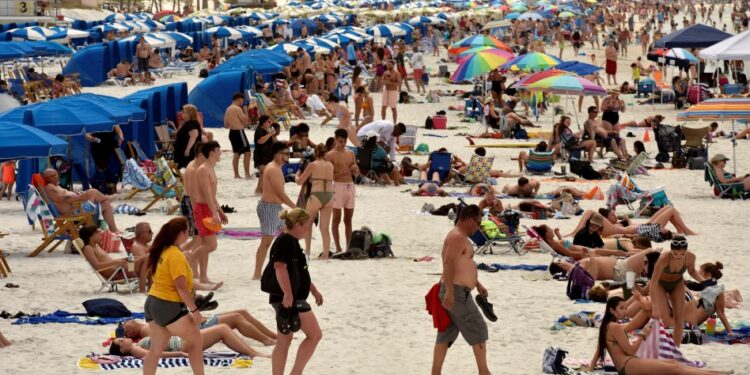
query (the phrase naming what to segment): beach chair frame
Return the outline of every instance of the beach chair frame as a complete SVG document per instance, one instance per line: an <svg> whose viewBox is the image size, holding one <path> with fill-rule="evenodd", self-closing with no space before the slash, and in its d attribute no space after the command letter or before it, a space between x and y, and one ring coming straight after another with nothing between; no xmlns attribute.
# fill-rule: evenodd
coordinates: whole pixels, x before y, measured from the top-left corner
<svg viewBox="0 0 750 375"><path fill-rule="evenodd" d="M40 199L39 203L44 205L48 211L52 214L53 222L48 222L41 217L33 218L39 220L43 235L43 242L29 254L28 257L35 257L51 245L53 246L48 249L48 254L52 252L62 243L79 237L78 232L78 228L84 225L94 224L93 214L88 213L84 213L76 215L70 215L64 216L59 214L42 187L38 189L34 185L29 185L29 190L35 192ZM54 226L52 230L48 232L48 225ZM57 242L52 245L56 240Z"/></svg>
<svg viewBox="0 0 750 375"><path fill-rule="evenodd" d="M0 248L0 276L4 277L4 278L9 276L12 272L10 267L4 255L4 253ZM2 238L8 235L7 233L0 233L0 238Z"/></svg>
<svg viewBox="0 0 750 375"><path fill-rule="evenodd" d="M713 198L729 198L733 200L738 198L744 200L748 198L749 194L743 190L739 190L734 184L725 184L720 182L711 164L707 162L704 165L704 178L714 190Z"/></svg>
<svg viewBox="0 0 750 375"><path fill-rule="evenodd" d="M481 156L474 153L471 158L464 177L463 180L464 184L485 183L491 178L491 169L494 162L494 156Z"/></svg>
<svg viewBox="0 0 750 375"><path fill-rule="evenodd" d="M520 233L506 233L506 238L489 239L480 227L476 232L469 236L469 238L474 246L474 254L496 254L504 254L508 253L512 250L518 255L524 256L528 251L525 246L525 241ZM463 199L459 197L457 206L456 217L452 221L455 226L460 212L467 205Z"/></svg>
<svg viewBox="0 0 750 375"><path fill-rule="evenodd" d="M538 152L530 148L528 155L528 159L526 163L526 172L530 174L537 175L552 175L552 170L555 162L554 157L554 151L544 152Z"/></svg>
<svg viewBox="0 0 750 375"><path fill-rule="evenodd" d="M100 288L98 289L97 294L101 294L105 289L109 288L109 292L118 292L118 286L123 285L125 286L130 294L134 294L134 290L137 290L139 284L139 280L129 278L126 271L123 267L115 265L99 269L95 269L91 263L86 259L83 253L83 241L79 238L77 238L72 241L72 247L83 259L91 268L97 276L101 284ZM100 272L111 269L116 269L109 278L105 278ZM120 275L122 275L122 279L114 279Z"/></svg>

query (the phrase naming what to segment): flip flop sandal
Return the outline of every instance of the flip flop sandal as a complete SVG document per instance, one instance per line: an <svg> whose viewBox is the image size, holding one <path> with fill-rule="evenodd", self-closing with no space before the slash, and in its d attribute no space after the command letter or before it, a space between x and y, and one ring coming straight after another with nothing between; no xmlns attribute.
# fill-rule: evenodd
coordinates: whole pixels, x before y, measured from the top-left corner
<svg viewBox="0 0 750 375"><path fill-rule="evenodd" d="M209 294L203 295L196 295L195 298L196 307L200 310L204 310L204 308L212 303L212 299L214 295L213 291L208 293Z"/></svg>
<svg viewBox="0 0 750 375"><path fill-rule="evenodd" d="M477 295L475 298L477 304L480 308L487 319L492 322L496 322L498 319L493 310L493 303L488 302L487 298L481 295Z"/></svg>
<svg viewBox="0 0 750 375"><path fill-rule="evenodd" d="M477 265L477 269L480 270L486 271L492 273L498 272L499 270L484 263L479 263L481 264Z"/></svg>
<svg viewBox="0 0 750 375"><path fill-rule="evenodd" d="M276 317L277 328L280 333L286 335L292 333L292 328L290 316L291 314L291 309L287 309L282 306L279 310L279 312Z"/></svg>
<svg viewBox="0 0 750 375"><path fill-rule="evenodd" d="M203 305L201 308L198 309L201 311L212 311L217 309L219 305L218 301L212 301L208 303Z"/></svg>
<svg viewBox="0 0 750 375"><path fill-rule="evenodd" d="M11 283L8 283L4 285L6 286L4 287L9 288L19 288L19 285Z"/></svg>
<svg viewBox="0 0 750 375"><path fill-rule="evenodd" d="M294 306L289 310L291 310L289 319L290 323L291 332L298 332L301 328L301 320L299 316L299 312L296 306Z"/></svg>

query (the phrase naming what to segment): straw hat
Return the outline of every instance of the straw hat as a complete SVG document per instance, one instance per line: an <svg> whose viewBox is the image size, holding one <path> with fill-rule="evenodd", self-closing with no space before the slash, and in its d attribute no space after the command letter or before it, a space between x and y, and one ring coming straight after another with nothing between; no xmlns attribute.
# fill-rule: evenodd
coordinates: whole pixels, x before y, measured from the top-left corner
<svg viewBox="0 0 750 375"><path fill-rule="evenodd" d="M726 161L731 160L723 154L720 153L715 155L710 159L710 163L715 164L721 161Z"/></svg>

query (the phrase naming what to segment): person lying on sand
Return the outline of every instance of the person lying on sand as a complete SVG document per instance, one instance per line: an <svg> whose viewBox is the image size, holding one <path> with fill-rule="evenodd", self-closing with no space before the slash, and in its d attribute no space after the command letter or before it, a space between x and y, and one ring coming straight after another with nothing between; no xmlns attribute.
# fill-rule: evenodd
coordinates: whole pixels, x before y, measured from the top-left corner
<svg viewBox="0 0 750 375"><path fill-rule="evenodd" d="M594 252L590 252L588 257L580 260L574 264L566 261L559 262L558 265L568 272L577 264L589 273L594 280L612 280L616 282L625 282L627 273L632 272L638 275L647 276L649 260L655 262L658 258L659 251L651 249L631 256L627 258L616 258L604 256L597 256Z"/></svg>
<svg viewBox="0 0 750 375"><path fill-rule="evenodd" d="M619 234L622 235L639 235L655 242L662 242L672 238L673 233L666 229L667 224L672 223L678 232L688 235L694 235L698 234L689 229L685 224L676 208L669 206L665 206L660 209L644 224L636 225L632 225L625 227L618 223L614 224L608 220L604 220L601 235L603 237L608 237ZM572 236L585 226L588 221L590 216L596 212L588 209L582 216L576 228L569 234L564 237L568 237Z"/></svg>
<svg viewBox="0 0 750 375"><path fill-rule="evenodd" d="M246 310L242 310L235 310L213 315L208 315L200 325L199 329L205 329L219 325L226 325L231 329L237 329L243 336L260 342L266 346L275 345L276 333L270 330L255 318ZM128 320L123 325L125 332L125 337L138 341L146 337L150 337L150 329L149 325L138 320Z"/></svg>
<svg viewBox="0 0 750 375"><path fill-rule="evenodd" d="M250 347L239 337L232 332L228 325L224 324L219 324L212 327L200 330L203 350L209 349L217 343L221 342L234 351L240 354L252 357L270 358L270 355L259 352ZM108 354L120 356L132 356L138 358L144 358L149 352L151 345L151 338L145 337L136 344L131 338L117 338L110 345ZM162 358L179 357L187 357L188 348L183 344L182 339L176 336L172 336L167 343L166 348L162 353Z"/></svg>
<svg viewBox="0 0 750 375"><path fill-rule="evenodd" d="M412 191L411 194L415 196L447 196L448 194L441 186L440 180L438 172L434 172L430 180L427 180L427 171L420 171L420 179L419 181L418 190Z"/></svg>
<svg viewBox="0 0 750 375"><path fill-rule="evenodd" d="M603 256L615 256L622 255L620 251L598 248L592 249L582 246L573 244L572 242L563 239L558 228L553 229L546 225L531 227L549 247L553 251L563 257L568 257L569 262L580 260L588 256L589 251L593 251L596 255Z"/></svg>
<svg viewBox="0 0 750 375"><path fill-rule="evenodd" d="M505 185L501 192L512 197L521 198L534 198L538 195L541 184L538 180L525 177L520 177L518 180L516 185ZM563 186L558 188L547 194L556 198L561 196L565 193L570 193L575 199L589 199L602 198L600 189L596 186L587 192L582 191L576 188Z"/></svg>

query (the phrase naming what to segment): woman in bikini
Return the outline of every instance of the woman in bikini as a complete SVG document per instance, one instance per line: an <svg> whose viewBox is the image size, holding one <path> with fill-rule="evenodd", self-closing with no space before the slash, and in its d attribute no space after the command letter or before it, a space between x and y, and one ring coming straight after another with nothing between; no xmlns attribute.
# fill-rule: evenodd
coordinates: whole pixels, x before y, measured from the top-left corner
<svg viewBox="0 0 750 375"><path fill-rule="evenodd" d="M635 354L640 346L651 332L652 326L646 323L647 317L642 314L626 324L616 323L626 315L626 303L621 296L613 296L607 302L598 337L597 347L594 357L591 362L589 370L593 370L598 364L604 360L605 352L610 355L619 375L679 374L684 375L711 375L726 374L726 372L715 371L685 366L674 361L638 358ZM632 343L628 337L628 333L640 327L644 327Z"/></svg>
<svg viewBox="0 0 750 375"><path fill-rule="evenodd" d="M357 129L351 124L351 114L347 106L339 101L338 97L332 93L328 97L328 109L339 121L338 127L347 131L349 141L357 148L360 144L360 140L357 136Z"/></svg>
<svg viewBox="0 0 750 375"><path fill-rule="evenodd" d="M328 148L323 144L318 144L315 148L315 161L307 165L304 172L297 174L296 180L297 184L302 185L308 184L308 195L305 206L306 211L314 218L320 212L319 222L318 223L322 238L323 246L323 252L320 257L322 259L329 259L330 251L330 232L329 228L331 219L333 199L334 194L332 185L333 177L333 164L324 158ZM305 252L309 257L310 251L313 220L309 220L305 238Z"/></svg>
<svg viewBox="0 0 750 375"><path fill-rule="evenodd" d="M650 284L649 292L653 305L653 316L667 323L673 316L674 328L673 336L677 345L681 342L684 323L685 305L685 283L683 275L686 270L697 281L701 282L705 280L695 269L695 254L689 251L687 239L681 235L677 235L672 239L670 251L664 251L656 262ZM672 315L667 301L671 301L672 309Z"/></svg>
<svg viewBox="0 0 750 375"><path fill-rule="evenodd" d="M672 233L665 226L670 223L673 224L678 233L682 233L688 235L694 235L698 234L688 228L682 219L678 210L671 206L665 206L658 210L645 224L624 226L618 223L614 224L608 220L604 220L604 225L602 233L602 237L609 237L615 235L639 235L655 242L661 242L672 238ZM585 226L589 218L595 211L587 210L582 216L580 221L575 230L570 233L566 237L572 236Z"/></svg>
<svg viewBox="0 0 750 375"><path fill-rule="evenodd" d="M372 98L367 90L363 85L355 89L354 101L355 107L355 125L357 132L363 126L374 121L374 103ZM362 120L360 123L360 113L362 116Z"/></svg>

